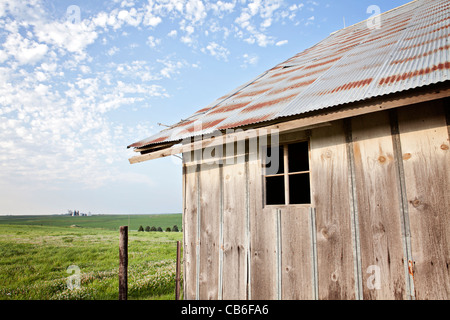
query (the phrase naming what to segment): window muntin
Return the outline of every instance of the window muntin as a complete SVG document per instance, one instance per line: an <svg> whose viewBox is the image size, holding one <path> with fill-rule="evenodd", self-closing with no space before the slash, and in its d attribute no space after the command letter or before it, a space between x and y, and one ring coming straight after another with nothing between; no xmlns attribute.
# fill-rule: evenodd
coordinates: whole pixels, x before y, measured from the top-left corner
<svg viewBox="0 0 450 320"><path fill-rule="evenodd" d="M267 170L268 166L266 168L265 177L266 205L284 205L307 204L311 204L310 191L309 150L309 141L302 141L300 142L279 146L278 169L276 173L272 174L268 174ZM268 149L268 156L271 155L272 150Z"/></svg>

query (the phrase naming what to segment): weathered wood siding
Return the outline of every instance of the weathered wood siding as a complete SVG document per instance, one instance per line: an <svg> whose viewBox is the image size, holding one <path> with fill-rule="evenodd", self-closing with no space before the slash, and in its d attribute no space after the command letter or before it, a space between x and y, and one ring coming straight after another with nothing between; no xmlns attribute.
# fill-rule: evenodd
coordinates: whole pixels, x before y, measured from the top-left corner
<svg viewBox="0 0 450 320"><path fill-rule="evenodd" d="M271 206L264 205L264 170L260 160L251 156L229 158L220 164L184 163L184 296L188 299L450 299L450 199L449 112L443 100L331 122L327 126L280 136L280 143L310 139L311 205Z"/></svg>
<svg viewBox="0 0 450 320"><path fill-rule="evenodd" d="M218 300L219 276L219 258L218 260L220 245L219 231L220 225L220 218L221 178L220 169L218 164L206 164L204 163L200 165L199 183L200 185L200 227L199 231L200 237L200 250L199 286L199 299L206 300Z"/></svg>
<svg viewBox="0 0 450 320"><path fill-rule="evenodd" d="M352 240L351 209L348 165L346 140L343 121L336 121L330 126L312 130L311 141L311 171L312 205L316 208L317 234L317 242L319 299L356 299Z"/></svg>
<svg viewBox="0 0 450 320"><path fill-rule="evenodd" d="M355 169L356 199L358 210L358 216L360 243L363 299L407 299L404 262L404 252L402 244L402 218L400 196L397 182L399 178L395 161L389 113L384 112L357 117L352 119L352 130L353 150Z"/></svg>
<svg viewBox="0 0 450 320"><path fill-rule="evenodd" d="M197 286L196 282L197 276L197 235L198 196L198 179L199 165L188 163L184 165L184 193L185 197L184 201L183 228L183 237L184 241L183 246L184 268L183 287L184 285L183 293L185 299L195 299L196 297Z"/></svg>
<svg viewBox="0 0 450 320"><path fill-rule="evenodd" d="M311 229L311 220L309 208L305 207L292 208L280 209L281 253L281 262L280 269L281 277L281 299L290 300L310 300L314 298L313 267Z"/></svg>
<svg viewBox="0 0 450 320"><path fill-rule="evenodd" d="M223 242L222 247L223 253L222 266L223 272L222 279L222 299L247 299L247 273L248 259L247 255L248 251L247 216L247 203L246 188L247 180L246 163L233 158L223 164L223 219L222 226Z"/></svg>
<svg viewBox="0 0 450 320"><path fill-rule="evenodd" d="M444 104L440 101L433 104L422 104L413 108L399 110L398 117L405 178L407 201L411 231L412 263L410 267L414 282L415 295L417 299L450 299L450 163L448 125L446 122ZM450 106L447 103L447 113Z"/></svg>

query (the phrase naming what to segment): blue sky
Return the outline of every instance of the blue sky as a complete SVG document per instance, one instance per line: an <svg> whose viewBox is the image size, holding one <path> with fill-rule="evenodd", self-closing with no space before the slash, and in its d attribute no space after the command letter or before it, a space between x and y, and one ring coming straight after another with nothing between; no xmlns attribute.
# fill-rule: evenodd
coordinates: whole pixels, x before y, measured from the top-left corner
<svg viewBox="0 0 450 320"><path fill-rule="evenodd" d="M344 26L344 18L347 26L369 18L376 12L367 9L374 4L383 12L409 2L397 0L382 1L350 0L334 1L230 0L216 1L188 0L111 1L19 0L0 0L0 214L50 214L65 213L68 209L96 213L158 213L181 212L181 160L175 157L166 158L130 165L127 159L135 154L125 146L163 130L157 123L172 124L204 107L219 97L277 64L308 48Z"/></svg>

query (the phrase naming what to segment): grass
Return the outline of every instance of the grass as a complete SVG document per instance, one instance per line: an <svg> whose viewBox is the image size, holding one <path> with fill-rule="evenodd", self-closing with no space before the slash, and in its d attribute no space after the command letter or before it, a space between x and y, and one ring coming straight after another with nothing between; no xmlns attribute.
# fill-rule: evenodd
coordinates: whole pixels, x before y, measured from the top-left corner
<svg viewBox="0 0 450 320"><path fill-rule="evenodd" d="M111 230L118 230L121 225L128 225L130 230L137 230L141 224L143 227L150 226L160 227L164 230L168 227L172 228L175 224L180 228L182 224L181 214L152 214L150 215L105 215L79 216L56 215L26 216L0 216L0 224L28 225L57 226L67 227L74 225L91 228L99 228Z"/></svg>
<svg viewBox="0 0 450 320"><path fill-rule="evenodd" d="M97 228L85 224L85 227L72 228L68 226L25 224L0 223L0 300L11 299L39 300L72 299L118 300L118 261L119 231ZM128 299L174 299L176 252L176 241L182 239L182 232L145 232L129 231L128 262ZM66 271L72 264L79 268L80 288L71 290L66 283L71 275ZM168 226L173 226L173 221L169 219ZM66 217L88 219L93 217ZM109 227L114 230L116 226L111 223ZM37 218L38 222L46 219Z"/></svg>

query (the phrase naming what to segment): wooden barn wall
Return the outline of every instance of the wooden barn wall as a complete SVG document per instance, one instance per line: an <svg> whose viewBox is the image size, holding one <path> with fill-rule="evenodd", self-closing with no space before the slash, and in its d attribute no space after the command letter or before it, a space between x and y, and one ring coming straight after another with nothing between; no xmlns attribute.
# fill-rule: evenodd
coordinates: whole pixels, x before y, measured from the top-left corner
<svg viewBox="0 0 450 320"><path fill-rule="evenodd" d="M350 196L351 190L349 183L349 166L344 121L338 121L329 126L313 130L310 141L311 155L310 168L311 172L312 204L316 212L317 250L318 276L318 299L353 299L357 298L355 285L354 258L352 234L352 208Z"/></svg>
<svg viewBox="0 0 450 320"><path fill-rule="evenodd" d="M248 154L237 154L219 164L184 162L184 299L450 299L450 223L449 218L450 198L449 123L448 106L441 100L333 122L327 126L280 136L280 143L310 139L311 205L285 206L264 206L264 182L261 161Z"/></svg>
<svg viewBox="0 0 450 320"><path fill-rule="evenodd" d="M413 278L415 297L419 299L450 299L450 165L448 119L449 106L448 99L446 105L442 101L436 102L433 108L426 104L418 106L412 110L403 109L398 111L398 118L406 191L406 202L410 225L412 256L411 271ZM445 110L448 114L446 123Z"/></svg>
<svg viewBox="0 0 450 320"><path fill-rule="evenodd" d="M352 119L352 145L354 161L355 185L356 194L355 203L357 204L360 252L362 299L407 299L404 262L403 256L407 257L402 245L402 216L398 182L399 177L395 160L389 113L381 112ZM375 284L375 271L381 281Z"/></svg>

